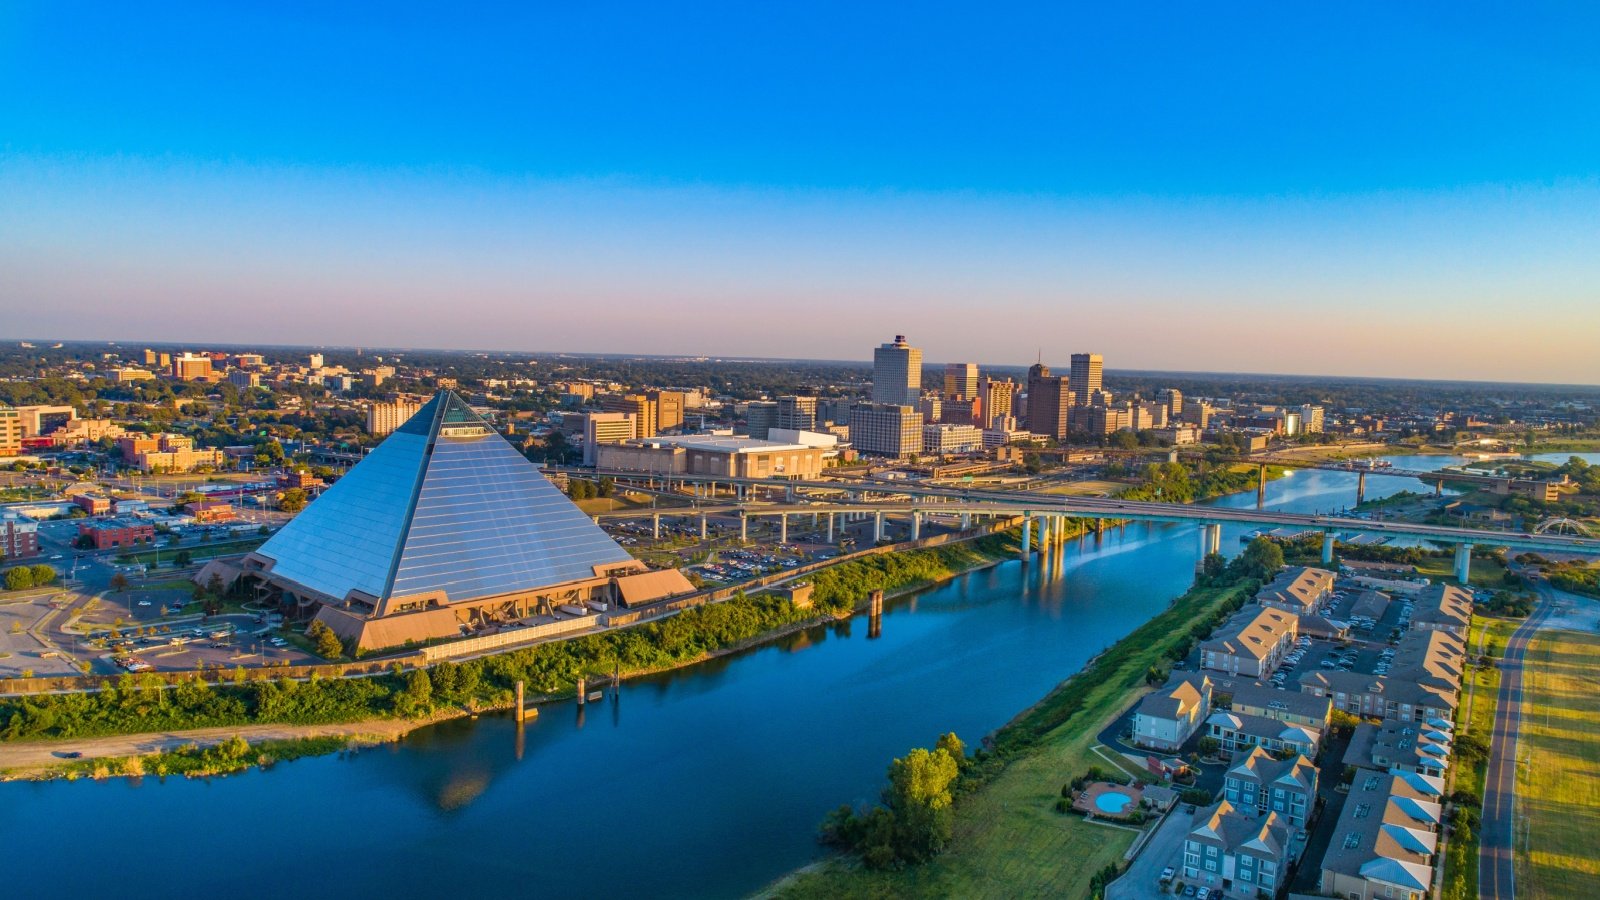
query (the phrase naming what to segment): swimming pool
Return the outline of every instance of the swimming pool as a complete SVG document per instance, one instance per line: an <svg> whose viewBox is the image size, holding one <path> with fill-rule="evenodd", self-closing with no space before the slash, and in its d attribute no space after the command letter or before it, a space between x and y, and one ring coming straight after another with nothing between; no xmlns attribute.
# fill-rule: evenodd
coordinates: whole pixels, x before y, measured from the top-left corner
<svg viewBox="0 0 1600 900"><path fill-rule="evenodd" d="M1112 815L1120 815L1124 813L1129 805L1133 803L1133 798L1127 794L1108 790L1097 795L1094 800L1094 804L1101 812Z"/></svg>

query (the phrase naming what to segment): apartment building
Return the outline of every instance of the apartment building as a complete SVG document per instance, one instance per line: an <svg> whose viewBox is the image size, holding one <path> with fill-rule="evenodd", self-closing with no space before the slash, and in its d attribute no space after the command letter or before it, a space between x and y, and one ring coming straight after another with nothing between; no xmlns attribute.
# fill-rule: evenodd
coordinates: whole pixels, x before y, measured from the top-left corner
<svg viewBox="0 0 1600 900"><path fill-rule="evenodd" d="M1271 673L1280 663L1297 637L1298 624L1296 615L1275 609L1255 606L1243 609L1220 628L1215 636L1200 645L1202 668L1235 676L1261 678Z"/></svg>
<svg viewBox="0 0 1600 900"><path fill-rule="evenodd" d="M1286 876L1291 828L1277 812L1261 816L1243 814L1225 799L1213 806L1199 811L1184 842L1182 870L1185 882L1218 889L1226 884L1238 891L1243 885L1247 894L1253 887L1274 897Z"/></svg>
<svg viewBox="0 0 1600 900"><path fill-rule="evenodd" d="M1228 769L1224 778L1224 797L1243 813L1258 815L1271 812L1281 815L1289 824L1299 828L1304 827L1313 808L1317 793L1318 773L1312 761L1303 754L1280 760L1260 747L1255 747Z"/></svg>

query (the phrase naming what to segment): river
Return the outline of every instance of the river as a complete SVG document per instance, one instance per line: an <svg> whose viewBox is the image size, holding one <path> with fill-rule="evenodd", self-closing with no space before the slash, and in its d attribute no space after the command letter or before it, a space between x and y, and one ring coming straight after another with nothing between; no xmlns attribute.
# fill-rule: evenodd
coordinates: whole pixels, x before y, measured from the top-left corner
<svg viewBox="0 0 1600 900"><path fill-rule="evenodd" d="M752 651L624 685L616 697L580 710L572 704L547 705L518 742L515 724L501 715L446 723L417 732L397 744L343 756L313 758L224 778L0 784L0 845L6 848L5 896L134 898L211 894L236 898L503 896L729 897L743 895L818 856L814 828L831 807L873 798L890 759L951 729L972 744L1162 608L1192 582L1197 540L1193 526L1137 525L1068 543L1059 566L1011 561L891 603L874 638L864 618L806 631ZM1267 486L1267 506L1288 511L1328 511L1354 503L1354 473L1297 470ZM1369 475L1367 497L1425 488L1413 479ZM1396 468L1431 469L1456 461L1446 456L1391 457ZM1224 528L1224 551L1236 552L1244 526ZM1224 506L1254 506L1254 492L1213 501Z"/></svg>

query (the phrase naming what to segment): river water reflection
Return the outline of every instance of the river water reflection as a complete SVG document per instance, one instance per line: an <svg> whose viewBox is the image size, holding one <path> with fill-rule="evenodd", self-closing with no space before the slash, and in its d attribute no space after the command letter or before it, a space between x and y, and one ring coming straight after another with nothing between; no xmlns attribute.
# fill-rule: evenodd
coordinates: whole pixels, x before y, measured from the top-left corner
<svg viewBox="0 0 1600 900"><path fill-rule="evenodd" d="M480 896L520 894L547 896L720 897L743 895L817 856L814 827L831 807L873 797L890 758L952 729L970 743L995 728L1168 603L1191 583L1197 542L1193 526L1137 525L1069 543L1057 565L1006 563L890 604L874 639L864 618L794 635L768 647L623 686L619 695L581 710L570 704L549 705L522 733L504 716L447 723L418 732L397 745L345 757L316 758L227 778L25 784L0 786L0 846L6 847L5 897L225 897ZM1268 485L1267 506L1292 511L1333 510L1354 502L1354 474L1302 470ZM1416 480L1369 476L1368 498L1421 487ZM1396 457L1396 468L1435 468L1454 460L1443 457ZM1223 549L1236 552L1244 527L1226 527ZM1222 506L1255 505L1254 493L1217 500Z"/></svg>

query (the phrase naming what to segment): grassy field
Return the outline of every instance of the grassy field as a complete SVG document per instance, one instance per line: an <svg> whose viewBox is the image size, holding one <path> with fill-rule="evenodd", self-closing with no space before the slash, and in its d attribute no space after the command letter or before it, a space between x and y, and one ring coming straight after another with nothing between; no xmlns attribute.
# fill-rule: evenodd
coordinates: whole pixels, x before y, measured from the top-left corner
<svg viewBox="0 0 1600 900"><path fill-rule="evenodd" d="M1077 496L1115 496L1130 486L1124 482L1097 480L1087 480L1055 485L1044 489L1042 493L1059 494Z"/></svg>
<svg viewBox="0 0 1600 900"><path fill-rule="evenodd" d="M1520 622L1513 620L1474 616L1468 638L1468 657L1473 663L1463 680L1461 705L1457 708L1457 735L1476 734L1488 743L1493 729L1493 719L1500 682L1499 668L1476 666L1476 659L1485 655L1497 660L1502 656L1507 640ZM1477 897L1478 843L1475 837L1472 841L1451 840L1446 847L1442 896L1446 900L1470 900ZM1459 765L1454 774L1455 787L1481 797L1487 763L1480 762L1474 765Z"/></svg>
<svg viewBox="0 0 1600 900"><path fill-rule="evenodd" d="M1526 766L1518 766L1518 810L1527 817L1527 842L1518 841L1517 884L1519 896L1534 898L1594 897L1600 894L1600 770L1600 644L1600 634L1550 629L1537 635L1526 657L1525 691L1532 710L1523 720L1521 755L1534 761L1532 779Z"/></svg>
<svg viewBox="0 0 1600 900"><path fill-rule="evenodd" d="M869 871L843 859L831 859L776 886L770 894L786 898L960 897L965 898L1086 897L1091 877L1107 865L1120 862L1136 834L1130 830L1088 824L1077 816L1059 814L1052 809L1063 784L1093 765L1107 766L1107 759L1093 752L1099 731L1146 690L1143 676L1150 665L1162 663L1165 651L1186 636L1191 626L1207 620L1243 587L1197 589L1123 640L1006 727L1005 732L1043 733L1039 740L974 793L958 799L954 840L949 850L929 863L896 871Z"/></svg>
<svg viewBox="0 0 1600 900"><path fill-rule="evenodd" d="M1495 559L1476 554L1472 559L1470 568L1471 586L1480 588L1495 589L1506 587L1507 568ZM1418 573L1432 578L1437 582L1456 583L1453 559L1447 556L1424 560L1418 567Z"/></svg>

